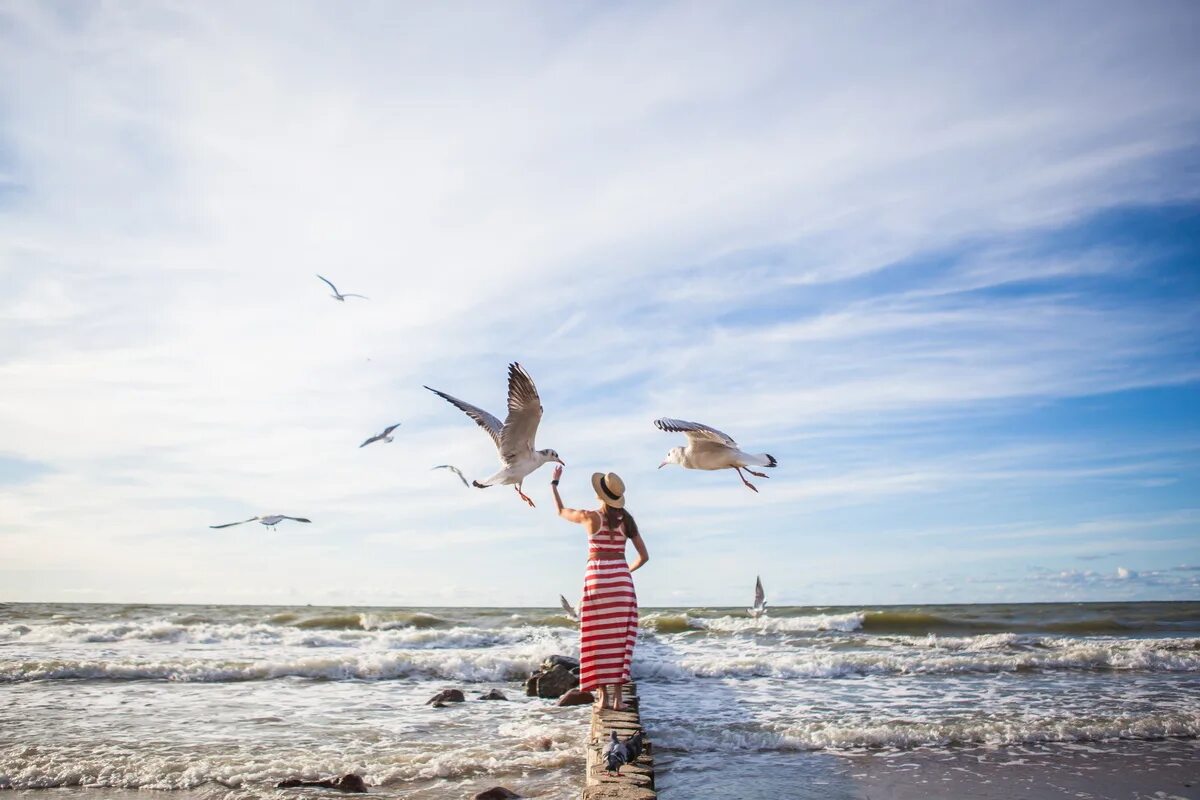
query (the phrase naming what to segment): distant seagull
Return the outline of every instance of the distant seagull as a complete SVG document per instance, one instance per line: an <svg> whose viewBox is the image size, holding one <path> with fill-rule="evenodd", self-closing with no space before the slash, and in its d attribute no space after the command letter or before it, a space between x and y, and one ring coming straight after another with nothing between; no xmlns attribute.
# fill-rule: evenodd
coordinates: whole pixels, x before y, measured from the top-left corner
<svg viewBox="0 0 1200 800"><path fill-rule="evenodd" d="M458 467L451 465L439 465L431 469L447 469L454 473L462 482L464 486L470 488L471 484L460 469Z"/></svg>
<svg viewBox="0 0 1200 800"><path fill-rule="evenodd" d="M573 620L578 621L579 617L575 609L563 595L560 595L560 600L561 606L565 613Z"/></svg>
<svg viewBox="0 0 1200 800"><path fill-rule="evenodd" d="M750 465L773 468L777 466L777 460L769 454L750 454L742 451L730 436L703 424L668 418L656 419L654 425L663 431L685 433L689 443L684 447L673 447L658 468L671 464L678 464L689 469L714 470L733 468L747 487L757 492L757 488L745 479L742 469L757 477L768 478L766 474L749 469Z"/></svg>
<svg viewBox="0 0 1200 800"><path fill-rule="evenodd" d="M275 526L284 520L290 520L302 523L311 523L310 519L289 516L287 515L276 514L274 515L258 516L236 522L210 526L209 527L214 529L218 529L230 527L256 521L273 530Z"/></svg>
<svg viewBox="0 0 1200 800"><path fill-rule="evenodd" d="M753 607L747 610L751 618L758 619L766 615L767 603L765 599L765 595L760 576L756 581L754 600Z"/></svg>
<svg viewBox="0 0 1200 800"><path fill-rule="evenodd" d="M508 415L503 423L490 413L428 386L425 387L463 411L490 435L498 451L502 467L500 471L483 481L473 481L472 485L480 489L495 485L514 485L519 496L533 508L534 502L522 492L523 480L542 465L551 462L564 463L553 449L534 450L534 441L543 411L537 391L532 379L519 364L515 362L509 365L508 382Z"/></svg>
<svg viewBox="0 0 1200 800"><path fill-rule="evenodd" d="M396 423L385 428L382 432L372 436L364 441L360 446L360 448L364 447L374 442L381 440L390 444L394 440L391 434L402 423Z"/></svg>
<svg viewBox="0 0 1200 800"><path fill-rule="evenodd" d="M344 302L345 298L352 297L363 299L370 299L360 294L346 293L345 294L341 293L331 281L318 274L317 277L328 285L332 289L333 293L332 297L339 302Z"/></svg>

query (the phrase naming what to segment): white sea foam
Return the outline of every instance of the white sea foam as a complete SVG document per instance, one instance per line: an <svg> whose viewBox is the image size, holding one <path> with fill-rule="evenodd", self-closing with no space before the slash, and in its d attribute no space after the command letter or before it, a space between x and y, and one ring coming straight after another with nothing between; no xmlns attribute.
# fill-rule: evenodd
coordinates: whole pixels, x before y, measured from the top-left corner
<svg viewBox="0 0 1200 800"><path fill-rule="evenodd" d="M652 649L634 662L635 678L743 677L832 678L868 675L987 673L1044 670L1139 670L1153 672L1200 672L1200 639L1180 640L1165 643L1161 640L1105 640L1069 639L1053 641L1051 646L1010 652L1003 640L981 641L979 636L973 647L951 650L903 648L895 650L847 652L811 649L763 650L696 648L674 652L661 648Z"/></svg>

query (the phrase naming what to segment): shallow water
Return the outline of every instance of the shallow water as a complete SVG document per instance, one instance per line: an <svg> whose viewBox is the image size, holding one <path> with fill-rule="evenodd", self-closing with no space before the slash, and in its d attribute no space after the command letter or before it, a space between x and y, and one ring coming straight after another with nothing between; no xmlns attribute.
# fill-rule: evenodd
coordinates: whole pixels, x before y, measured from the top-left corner
<svg viewBox="0 0 1200 800"><path fill-rule="evenodd" d="M262 795L279 780L358 772L384 797L458 798L500 783L531 797L576 797L581 789L587 708L562 709L523 695L521 680L548 654L578 652L571 621L549 609L388 609L0 604L0 788L172 789L180 797L226 798ZM866 784L903 786L914 763L955 778L967 753L1040 748L1033 764L1077 763L1081 747L1143 748L1139 761L1170 775L1179 741L1192 745L1200 731L1200 603L774 609L764 621L728 609L646 610L634 670L660 764L659 783L665 797L686 797L701 789L722 796L806 796L795 786L825 787L823 796L861 797ZM469 702L434 710L423 702L446 685L464 688ZM485 702L474 698L494 685L509 694L510 702Z"/></svg>

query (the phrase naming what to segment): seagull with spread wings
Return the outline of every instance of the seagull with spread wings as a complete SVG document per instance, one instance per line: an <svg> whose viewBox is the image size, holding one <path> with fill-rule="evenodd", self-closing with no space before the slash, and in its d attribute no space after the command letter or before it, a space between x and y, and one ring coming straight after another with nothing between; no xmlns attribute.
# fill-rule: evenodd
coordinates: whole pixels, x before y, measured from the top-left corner
<svg viewBox="0 0 1200 800"><path fill-rule="evenodd" d="M758 619L766 615L767 603L765 599L765 594L761 580L761 577L757 577L756 582L753 607L747 610L751 618Z"/></svg>
<svg viewBox="0 0 1200 800"><path fill-rule="evenodd" d="M217 529L226 528L256 521L265 526L273 530L277 524L284 520L290 520L302 523L311 523L310 519L278 514L258 516L241 521L209 526L210 528Z"/></svg>
<svg viewBox="0 0 1200 800"><path fill-rule="evenodd" d="M387 443L393 442L394 438L391 434L402 423L397 423L387 427L380 433L374 435L365 440L359 447L361 448L378 441L383 441Z"/></svg>
<svg viewBox="0 0 1200 800"><path fill-rule="evenodd" d="M341 293L333 283L319 274L315 276L328 285L333 292L332 297L339 302L344 302L346 297L351 297L363 299L370 299L360 294L346 293Z"/></svg>
<svg viewBox="0 0 1200 800"><path fill-rule="evenodd" d="M749 469L751 465L772 468L777 466L777 460L769 454L752 454L744 452L730 436L706 425L698 423L668 418L656 419L654 425L662 431L684 433L689 441L686 446L672 448L658 468L671 464L678 464L688 469L713 470L733 468L747 487L756 492L757 488L745 479L742 469L757 477L768 478L766 474Z"/></svg>
<svg viewBox="0 0 1200 800"><path fill-rule="evenodd" d="M578 621L579 617L577 611L563 595L560 595L560 603L563 610L568 617L573 620Z"/></svg>
<svg viewBox="0 0 1200 800"><path fill-rule="evenodd" d="M457 466L447 464L445 465L438 465L431 469L435 470L440 469L445 469L449 470L459 478L465 487L470 488L471 484L466 478L462 471Z"/></svg>
<svg viewBox="0 0 1200 800"><path fill-rule="evenodd" d="M534 382L519 363L509 364L508 381L508 415L503 423L493 415L477 407L430 387L425 387L461 410L477 423L492 439L497 449L502 467L500 471L483 481L474 480L471 484L479 489L494 485L514 485L519 496L533 508L534 503L522 490L523 480L536 469L549 462L564 463L553 449L534 450L534 441L543 410Z"/></svg>

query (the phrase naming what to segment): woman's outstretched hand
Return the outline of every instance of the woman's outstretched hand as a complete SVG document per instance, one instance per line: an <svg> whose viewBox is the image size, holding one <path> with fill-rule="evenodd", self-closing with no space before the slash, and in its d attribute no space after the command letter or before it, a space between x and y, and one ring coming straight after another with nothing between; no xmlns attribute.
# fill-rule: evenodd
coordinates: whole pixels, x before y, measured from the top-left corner
<svg viewBox="0 0 1200 800"><path fill-rule="evenodd" d="M560 479L563 472L563 466L560 464L555 467L552 477L552 481L557 481Z"/></svg>

